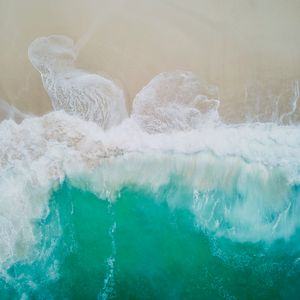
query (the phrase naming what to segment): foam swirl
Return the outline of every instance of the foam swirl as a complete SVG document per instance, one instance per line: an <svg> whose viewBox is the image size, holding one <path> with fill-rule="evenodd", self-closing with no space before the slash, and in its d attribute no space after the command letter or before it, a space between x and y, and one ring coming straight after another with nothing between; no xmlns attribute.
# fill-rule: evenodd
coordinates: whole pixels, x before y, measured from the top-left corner
<svg viewBox="0 0 300 300"><path fill-rule="evenodd" d="M28 55L30 60L33 65L41 74L44 87L52 101L53 108L56 110L64 110L68 113L79 116L85 120L95 122L104 129L119 124L127 115L125 104L125 96L123 90L112 80L98 74L93 74L75 67L75 62L77 54L73 40L67 37L58 35L51 36L38 38L32 42L28 50Z"/></svg>

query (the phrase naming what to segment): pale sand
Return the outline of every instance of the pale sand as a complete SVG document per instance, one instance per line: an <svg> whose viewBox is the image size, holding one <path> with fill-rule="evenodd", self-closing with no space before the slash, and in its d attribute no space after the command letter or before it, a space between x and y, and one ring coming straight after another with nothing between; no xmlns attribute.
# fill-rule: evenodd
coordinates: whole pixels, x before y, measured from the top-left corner
<svg viewBox="0 0 300 300"><path fill-rule="evenodd" d="M154 76L163 71L180 69L191 70L209 82L219 86L222 101L221 112L228 119L237 120L247 109L251 110L260 101L258 110L267 111L272 108L268 101L254 100L254 96L245 97L245 84L258 82L263 85L261 93L264 97L268 93L264 87L271 86L274 93L290 86L291 80L300 79L300 0L294 0L177 0L115 0L111 1L95 0L51 0L46 1L34 0L0 0L0 97L23 111L41 114L51 110L51 104L44 90L38 73L30 64L27 58L27 47L36 37L54 34L64 34L77 40L84 36L90 36L81 50L77 66L94 71L100 71L122 82L128 93L128 99L132 99L137 92Z"/></svg>

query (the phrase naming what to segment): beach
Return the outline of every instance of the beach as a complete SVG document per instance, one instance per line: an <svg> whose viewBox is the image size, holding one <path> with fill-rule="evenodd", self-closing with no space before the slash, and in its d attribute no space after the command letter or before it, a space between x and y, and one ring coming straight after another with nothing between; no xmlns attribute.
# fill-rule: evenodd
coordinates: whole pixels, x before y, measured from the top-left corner
<svg viewBox="0 0 300 300"><path fill-rule="evenodd" d="M0 3L0 42L1 46L0 69L0 97L20 110L40 115L51 110L51 103L43 88L39 75L29 62L27 55L28 46L36 37L59 34L71 37L75 42L81 40L82 46L76 65L81 68L104 74L120 82L126 91L129 109L135 94L156 75L163 71L186 70L193 71L201 78L218 87L221 101L220 112L224 119L233 122L243 121L247 117L257 118L259 113L261 121L270 121L271 116L267 112L273 109L274 99L266 99L268 94L274 97L291 89L294 80L300 79L300 38L297 33L299 2L294 0L282 1L209 1L187 1L183 4L179 1L138 1L132 0L107 2L101 1L66 1L44 2L31 0L24 2L15 0L7 2L3 0ZM288 110L290 103L290 95L284 95L281 100L283 106ZM256 100L264 96L264 101Z"/></svg>

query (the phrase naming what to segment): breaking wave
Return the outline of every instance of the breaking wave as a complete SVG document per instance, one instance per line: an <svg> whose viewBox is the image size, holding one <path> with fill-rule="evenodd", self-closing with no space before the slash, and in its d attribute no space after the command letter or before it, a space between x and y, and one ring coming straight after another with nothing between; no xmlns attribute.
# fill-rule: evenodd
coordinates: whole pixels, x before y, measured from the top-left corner
<svg viewBox="0 0 300 300"><path fill-rule="evenodd" d="M170 207L185 207L194 215L197 226L209 233L242 242L273 242L279 239L288 240L299 229L300 197L300 130L298 125L294 122L299 94L298 82L295 83L291 111L283 114L278 118L282 123L262 123L226 124L221 121L218 110L221 103L217 88L198 79L192 72L180 71L162 73L157 76L135 96L131 117L127 117L124 92L112 79L75 68L76 48L71 39L63 36L52 36L35 39L28 50L30 62L41 74L43 84L51 100L55 111L41 117L26 116L16 111L24 120L18 125L13 119L0 122L0 263L3 277L7 268L18 260L25 259L39 239L34 222L49 214L49 199L52 192L68 178L73 186L92 192L100 198L117 201L120 190L125 187L134 185L149 190L154 194L174 180L177 186L184 186L185 195L171 193L164 198ZM287 119L289 124L282 125Z"/></svg>

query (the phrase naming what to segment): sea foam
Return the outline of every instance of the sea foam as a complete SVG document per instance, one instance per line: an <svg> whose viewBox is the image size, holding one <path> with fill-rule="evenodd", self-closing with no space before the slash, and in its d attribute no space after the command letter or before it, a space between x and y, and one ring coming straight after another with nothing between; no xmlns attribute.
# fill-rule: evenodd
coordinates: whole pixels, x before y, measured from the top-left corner
<svg viewBox="0 0 300 300"><path fill-rule="evenodd" d="M229 126L223 125L217 128L169 134L150 134L140 129L133 120L128 120L121 125L105 132L94 123L84 121L63 112L54 112L42 117L26 119L18 125L12 121L5 121L0 124L1 200L1 237L0 241L1 262L12 261L24 256L37 238L34 234L33 221L42 217L47 211L47 202L52 189L68 177L74 185L92 191L101 198L113 200L117 199L118 192L123 186L130 185L144 186L155 192L177 174L190 189L190 198L180 200L194 212L200 226L232 238L252 241L261 240L271 240L292 235L298 225L297 215L299 198L299 194L291 195L293 188L299 185L300 137L299 129L295 126L280 126L268 124ZM227 222L226 227L221 226L222 220ZM169 204L177 206L176 202Z"/></svg>
<svg viewBox="0 0 300 300"><path fill-rule="evenodd" d="M132 116L126 118L124 92L111 80L89 72L76 69L74 46L72 39L60 36L35 39L29 49L30 60L42 75L43 83L51 99L55 111L41 117L25 118L19 125L12 120L5 120L0 125L0 194L0 262L3 268L18 260L26 258L39 238L34 229L34 222L48 214L48 202L51 192L68 177L74 186L94 192L99 198L117 201L119 192L124 186L133 185L145 187L154 193L175 178L177 187L184 185L188 191L185 197L177 197L176 193L165 199L170 207L183 206L193 212L197 226L206 231L235 240L252 242L261 241L271 242L280 238L288 239L298 229L300 169L300 126L291 124L287 126L270 123L223 124L217 111L220 104L217 88L197 79L193 73L177 71L161 73L138 93L133 102Z"/></svg>
<svg viewBox="0 0 300 300"><path fill-rule="evenodd" d="M75 114L86 120L95 122L100 126L104 128L108 128L121 122L127 115L125 104L125 95L122 89L112 80L98 74L93 74L75 67L75 62L78 50L72 39L59 35L53 35L51 36L38 38L32 42L28 50L28 57L35 68L40 72L45 90L46 90L52 102L54 109L58 110L62 109L71 114Z"/></svg>

